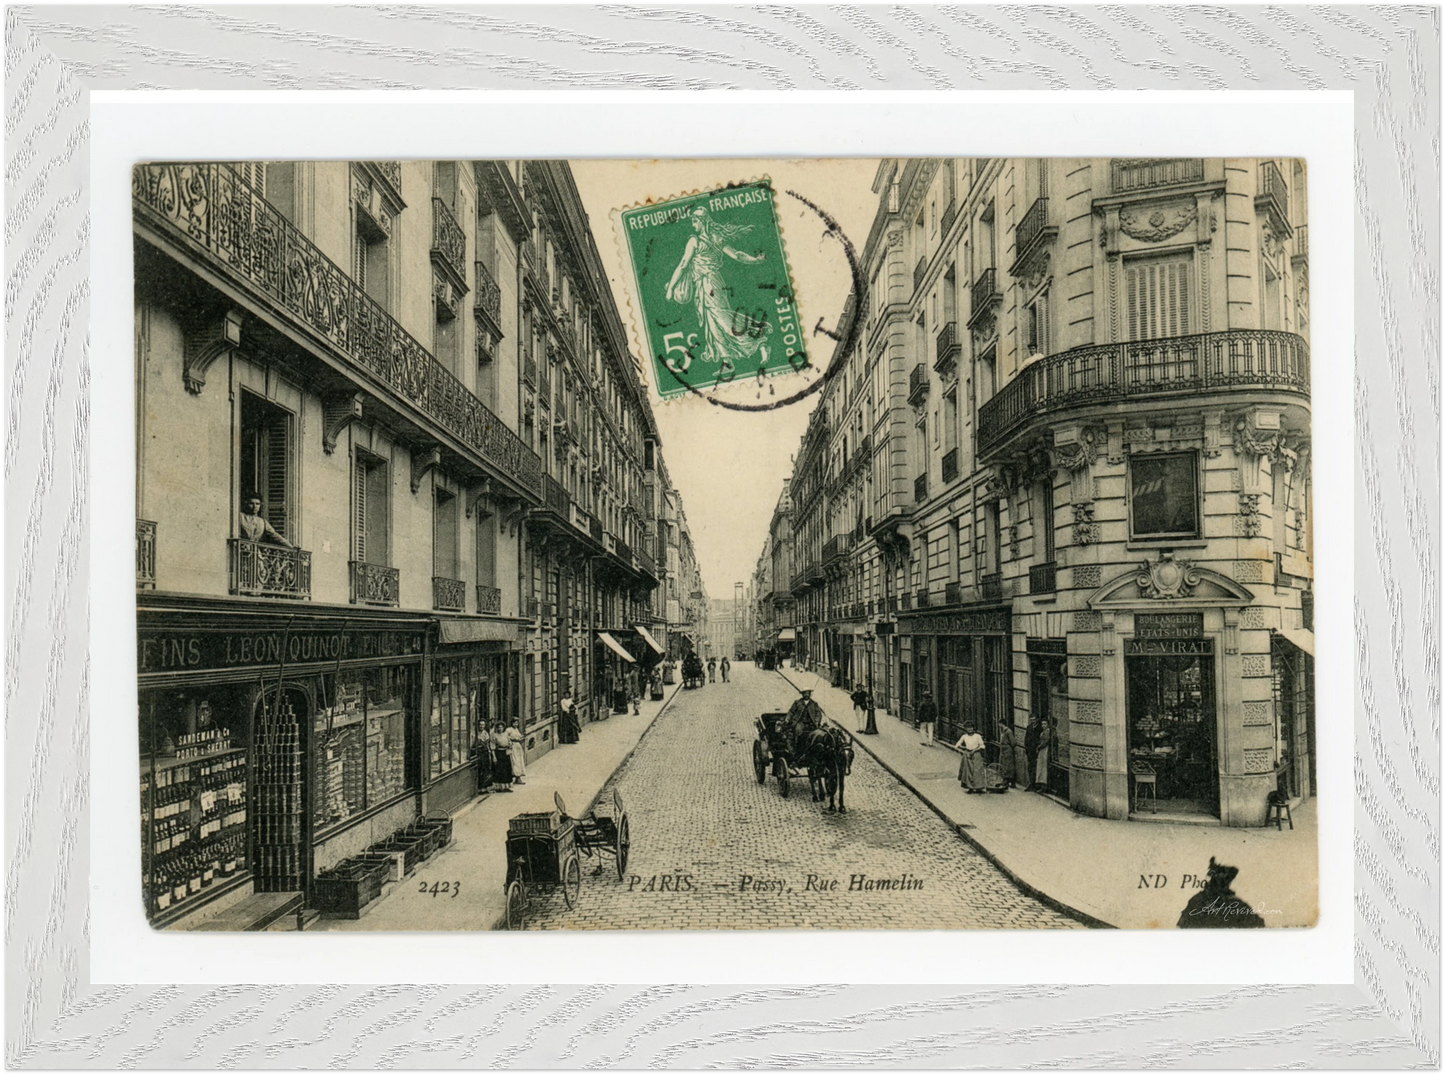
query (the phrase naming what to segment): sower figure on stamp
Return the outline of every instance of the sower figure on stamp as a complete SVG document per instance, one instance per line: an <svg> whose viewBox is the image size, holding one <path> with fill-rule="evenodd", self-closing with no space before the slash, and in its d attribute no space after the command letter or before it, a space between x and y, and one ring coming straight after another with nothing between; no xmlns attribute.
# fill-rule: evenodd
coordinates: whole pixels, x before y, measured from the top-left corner
<svg viewBox="0 0 1445 1075"><path fill-rule="evenodd" d="M737 361L761 352L766 363L767 348L765 342L773 326L765 320L759 321L743 310L734 310L729 301L730 292L722 273L722 260L725 256L741 263L756 263L765 260L765 254L749 254L738 251L728 244L743 237L752 230L752 225L732 225L714 222L706 207L699 205L692 210L691 221L695 234L690 238L666 288L666 298L679 304L694 306L704 341L701 350L695 357L702 362L719 363L723 370L733 369Z"/></svg>
<svg viewBox="0 0 1445 1075"><path fill-rule="evenodd" d="M292 547L291 543L274 529L270 522L261 514L262 506L261 498L253 494L245 499L244 507L239 519L242 538L252 542L267 542L286 547Z"/></svg>

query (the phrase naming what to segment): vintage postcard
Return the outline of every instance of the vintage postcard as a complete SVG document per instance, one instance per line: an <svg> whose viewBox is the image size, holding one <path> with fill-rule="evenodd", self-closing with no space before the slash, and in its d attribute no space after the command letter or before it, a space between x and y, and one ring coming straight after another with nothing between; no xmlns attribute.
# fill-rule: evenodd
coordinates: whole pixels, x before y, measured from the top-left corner
<svg viewBox="0 0 1445 1075"><path fill-rule="evenodd" d="M957 158L953 159L147 162L134 167L139 876L134 891L157 930L1304 928L1318 919L1307 170L1294 158Z"/></svg>

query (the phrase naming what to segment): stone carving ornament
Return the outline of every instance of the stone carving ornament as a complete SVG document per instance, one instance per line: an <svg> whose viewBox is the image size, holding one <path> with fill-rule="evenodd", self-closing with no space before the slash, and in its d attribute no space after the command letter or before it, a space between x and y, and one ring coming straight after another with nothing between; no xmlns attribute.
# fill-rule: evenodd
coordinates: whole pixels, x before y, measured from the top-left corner
<svg viewBox="0 0 1445 1075"><path fill-rule="evenodd" d="M1119 212L1119 224L1122 231L1132 238L1145 242L1160 242L1178 234L1195 221L1197 214L1197 206L1193 201L1123 206Z"/></svg>
<svg viewBox="0 0 1445 1075"><path fill-rule="evenodd" d="M1099 536L1099 529L1098 524L1095 520L1095 504L1091 501L1083 501L1072 505L1074 520L1074 542L1078 545L1088 545L1097 541Z"/></svg>
<svg viewBox="0 0 1445 1075"><path fill-rule="evenodd" d="M1201 578L1199 571L1187 560L1175 560L1171 554L1164 552L1158 562L1143 562L1136 577L1136 582L1143 596L1155 599L1170 600L1190 597Z"/></svg>

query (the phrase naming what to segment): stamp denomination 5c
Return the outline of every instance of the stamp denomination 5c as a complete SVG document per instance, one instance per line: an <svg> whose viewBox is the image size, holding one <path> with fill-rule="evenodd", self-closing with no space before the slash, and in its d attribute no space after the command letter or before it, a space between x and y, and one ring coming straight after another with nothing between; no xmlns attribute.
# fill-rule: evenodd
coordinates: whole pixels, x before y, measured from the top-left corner
<svg viewBox="0 0 1445 1075"><path fill-rule="evenodd" d="M761 377L804 368L808 363L771 184L766 179L622 210L617 217L634 277L643 341L652 355L655 383L664 398L746 377Z"/></svg>

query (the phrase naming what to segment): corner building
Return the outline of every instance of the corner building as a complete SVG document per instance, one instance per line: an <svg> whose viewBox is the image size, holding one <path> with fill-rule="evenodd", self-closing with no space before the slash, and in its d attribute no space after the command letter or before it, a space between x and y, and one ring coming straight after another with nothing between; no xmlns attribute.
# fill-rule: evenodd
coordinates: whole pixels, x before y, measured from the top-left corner
<svg viewBox="0 0 1445 1075"><path fill-rule="evenodd" d="M654 638L660 444L569 170L563 162L352 162L146 163L133 171L137 459L136 528L142 849L147 916L163 927L263 892L308 895L317 873L387 837L422 814L452 811L478 793L475 748L491 721L517 722L530 758L556 745L561 693L574 696L584 721L605 718L617 682L666 643Z"/></svg>
<svg viewBox="0 0 1445 1075"><path fill-rule="evenodd" d="M925 690L939 703L938 737L953 742L966 720L977 724L996 762L1012 731L1015 768L1023 772L1029 722L1040 726L1041 778L1052 794L1094 817L1210 815L1231 826L1261 825L1270 791L1298 798L1314 794L1313 599L1311 521L1308 240L1304 163L1286 159L884 160L875 180L880 205L862 257L869 292L842 320L859 322L859 344L831 378L797 457L793 588L814 665L840 664L848 682L870 682L880 705L910 721Z"/></svg>

